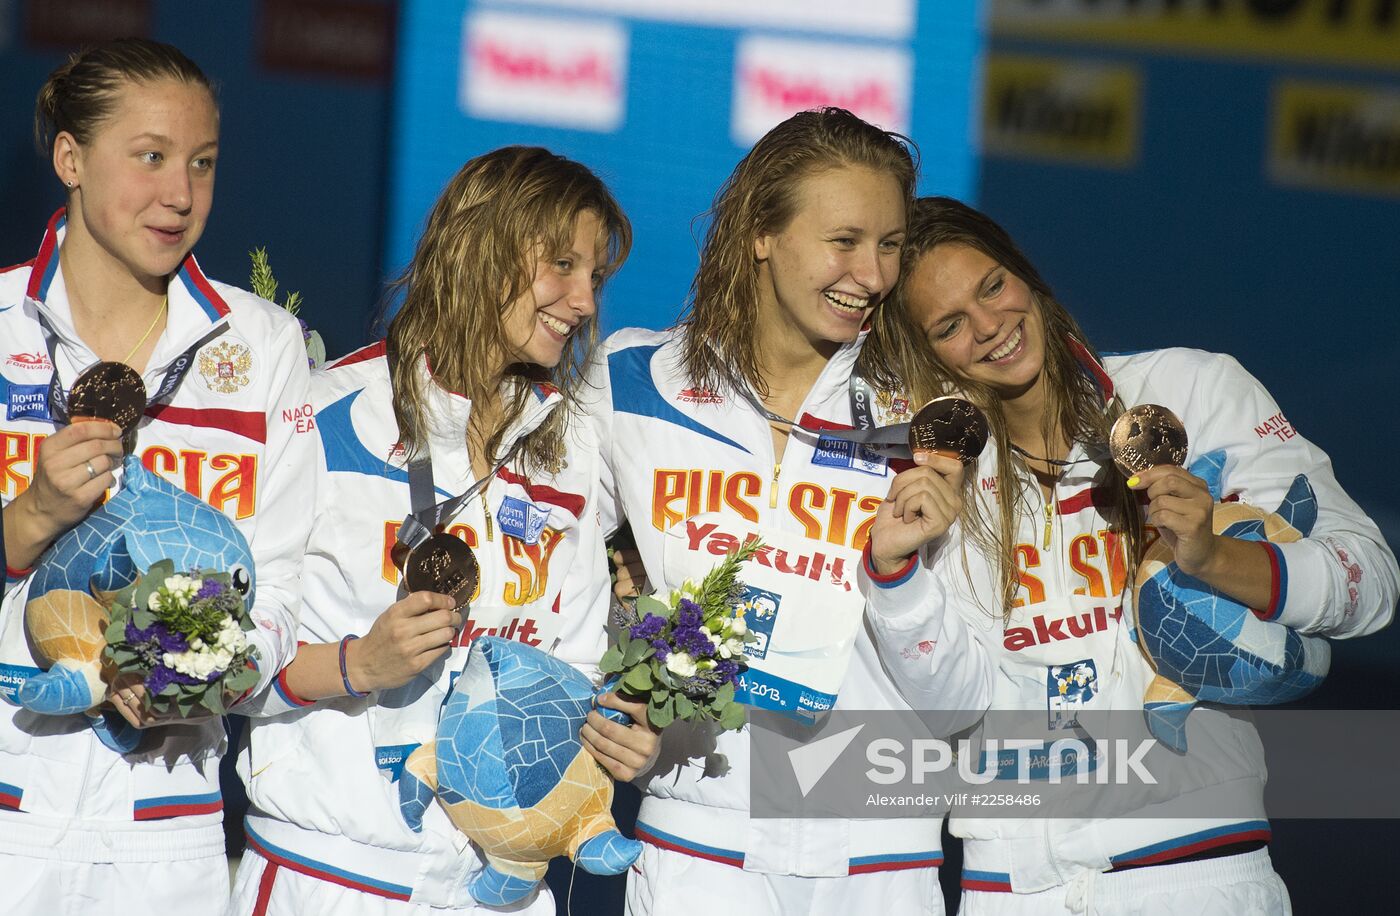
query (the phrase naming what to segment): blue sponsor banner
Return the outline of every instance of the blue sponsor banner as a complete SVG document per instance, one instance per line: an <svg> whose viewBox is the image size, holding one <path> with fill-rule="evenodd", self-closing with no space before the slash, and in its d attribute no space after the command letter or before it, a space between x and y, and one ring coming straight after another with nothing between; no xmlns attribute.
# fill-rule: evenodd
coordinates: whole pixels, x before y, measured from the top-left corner
<svg viewBox="0 0 1400 916"><path fill-rule="evenodd" d="M947 0L936 4L902 0L815 4L802 0L405 0L400 21L384 269L394 275L409 261L428 210L447 180L472 156L509 144L541 145L591 166L609 185L634 223L634 244L628 265L608 285L600 318L605 331L632 325L665 328L679 315L697 262L697 218L706 210L721 183L758 136L796 110L836 104L916 140L922 156L922 192L971 196L977 180L973 114L975 75L983 39L977 0Z"/></svg>

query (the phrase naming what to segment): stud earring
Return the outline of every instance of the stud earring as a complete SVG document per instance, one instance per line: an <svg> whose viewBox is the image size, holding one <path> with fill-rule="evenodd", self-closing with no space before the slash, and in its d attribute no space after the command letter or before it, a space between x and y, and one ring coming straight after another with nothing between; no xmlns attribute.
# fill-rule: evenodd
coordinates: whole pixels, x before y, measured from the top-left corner
<svg viewBox="0 0 1400 916"><path fill-rule="evenodd" d="M66 182L66 186L70 189L74 187L74 183L71 179Z"/></svg>

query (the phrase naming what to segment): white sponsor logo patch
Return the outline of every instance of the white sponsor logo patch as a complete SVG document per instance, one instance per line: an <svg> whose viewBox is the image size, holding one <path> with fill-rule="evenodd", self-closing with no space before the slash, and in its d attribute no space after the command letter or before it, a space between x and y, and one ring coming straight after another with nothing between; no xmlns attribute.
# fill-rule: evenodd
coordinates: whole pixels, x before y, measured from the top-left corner
<svg viewBox="0 0 1400 916"><path fill-rule="evenodd" d="M616 23L486 12L469 13L464 19L458 102L466 114L476 118L611 132L623 124L628 32Z"/></svg>
<svg viewBox="0 0 1400 916"><path fill-rule="evenodd" d="M737 145L748 147L771 128L798 111L825 106L842 107L887 130L908 133L912 61L907 51L885 47L747 37L739 43L735 66L732 135Z"/></svg>

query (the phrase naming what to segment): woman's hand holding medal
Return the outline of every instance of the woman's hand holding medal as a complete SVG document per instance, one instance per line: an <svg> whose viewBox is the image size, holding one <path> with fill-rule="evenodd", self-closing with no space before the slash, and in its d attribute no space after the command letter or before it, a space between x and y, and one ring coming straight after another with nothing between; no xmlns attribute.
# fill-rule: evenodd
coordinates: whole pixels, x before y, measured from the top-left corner
<svg viewBox="0 0 1400 916"><path fill-rule="evenodd" d="M909 424L909 446L917 466L896 475L886 498L877 511L870 535L871 562L878 574L897 572L919 548L943 536L962 512L964 467L975 463L988 438L988 425L982 412L968 401L955 397L938 397L921 408Z"/></svg>
<svg viewBox="0 0 1400 916"><path fill-rule="evenodd" d="M368 692L401 686L423 671L450 649L454 638L464 619L452 597L427 591L416 591L391 605L379 616L363 638L350 642L346 649L346 666L350 682L359 691Z"/></svg>

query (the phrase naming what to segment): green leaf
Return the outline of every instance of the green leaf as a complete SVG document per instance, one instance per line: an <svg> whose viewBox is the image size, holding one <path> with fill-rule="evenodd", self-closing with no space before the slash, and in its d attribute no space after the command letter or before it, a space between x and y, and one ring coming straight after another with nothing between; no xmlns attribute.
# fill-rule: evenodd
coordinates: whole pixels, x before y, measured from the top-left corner
<svg viewBox="0 0 1400 916"><path fill-rule="evenodd" d="M671 609L667 603L651 595L638 598L636 606L639 617L644 617L649 613L669 619L671 615Z"/></svg>
<svg viewBox="0 0 1400 916"><path fill-rule="evenodd" d="M649 665L643 665L629 670L622 681L622 685L638 695L645 695L652 687L654 683Z"/></svg>
<svg viewBox="0 0 1400 916"><path fill-rule="evenodd" d="M227 675L221 680L223 690L230 693L240 694L256 684L258 679L258 672L249 667L243 667L237 674Z"/></svg>
<svg viewBox="0 0 1400 916"><path fill-rule="evenodd" d="M675 697L675 711L677 716L682 719L690 719L694 713L696 708L694 702L687 696L682 694Z"/></svg>
<svg viewBox="0 0 1400 916"><path fill-rule="evenodd" d="M114 644L125 641L125 622L113 619L109 624L104 633L104 637L108 645L108 649Z"/></svg>
<svg viewBox="0 0 1400 916"><path fill-rule="evenodd" d="M735 694L735 688L733 683L729 682L720 687L717 691L715 697L716 704L722 706L733 701Z"/></svg>
<svg viewBox="0 0 1400 916"><path fill-rule="evenodd" d="M602 657L599 663L600 670L605 673L612 674L621 671L623 667L623 654L620 649L615 646L608 649Z"/></svg>
<svg viewBox="0 0 1400 916"><path fill-rule="evenodd" d="M648 656L648 652L654 654L654 649L646 640L638 639L632 641L623 652L623 665L628 668L636 665Z"/></svg>
<svg viewBox="0 0 1400 916"><path fill-rule="evenodd" d="M652 725L659 729L663 729L670 725L675 719L674 707L668 697L668 702L659 705L649 704L648 709L648 717Z"/></svg>
<svg viewBox="0 0 1400 916"><path fill-rule="evenodd" d="M134 608L131 613L131 620L138 629L146 629L153 625L157 619L153 613L147 609L145 604L141 604Z"/></svg>
<svg viewBox="0 0 1400 916"><path fill-rule="evenodd" d="M719 723L721 727L727 730L737 730L742 728L747 718L745 705L737 703L731 703L720 712Z"/></svg>

